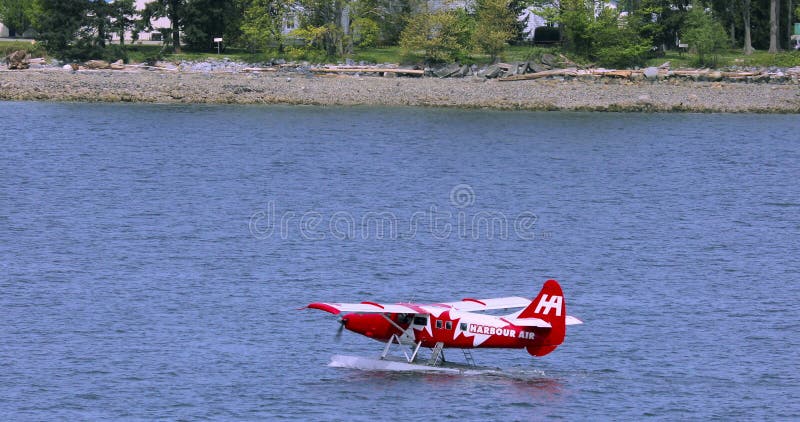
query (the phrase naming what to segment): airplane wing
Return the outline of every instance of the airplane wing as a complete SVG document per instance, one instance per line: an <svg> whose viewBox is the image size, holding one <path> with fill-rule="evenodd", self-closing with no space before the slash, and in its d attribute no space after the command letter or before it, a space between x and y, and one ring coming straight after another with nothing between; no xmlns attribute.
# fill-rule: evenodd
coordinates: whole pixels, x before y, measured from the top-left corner
<svg viewBox="0 0 800 422"><path fill-rule="evenodd" d="M418 305L386 304L381 304L373 302L351 303L325 303L317 302L306 306L312 309L317 309L332 313L337 315L342 312L369 313L406 313L410 314L425 313L431 313Z"/></svg>
<svg viewBox="0 0 800 422"><path fill-rule="evenodd" d="M310 304L308 308L317 309L336 314L343 312L368 313L395 313L418 314L428 314L450 309L472 312L498 309L523 308L532 303L530 299L519 297L505 297L501 298L481 299L466 298L461 301L431 304L415 304L411 303L385 304L372 302L352 303L328 303L318 302Z"/></svg>
<svg viewBox="0 0 800 422"><path fill-rule="evenodd" d="M465 298L457 302L449 302L441 304L454 309L469 312L502 309L521 308L525 308L531 303L531 299L521 297L513 296L511 297L507 297L484 299Z"/></svg>

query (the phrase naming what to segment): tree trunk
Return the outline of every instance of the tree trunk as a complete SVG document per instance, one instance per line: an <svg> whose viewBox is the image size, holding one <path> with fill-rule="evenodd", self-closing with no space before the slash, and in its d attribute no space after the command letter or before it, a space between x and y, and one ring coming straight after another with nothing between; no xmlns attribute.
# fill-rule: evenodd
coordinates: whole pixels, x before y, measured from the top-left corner
<svg viewBox="0 0 800 422"><path fill-rule="evenodd" d="M792 29L793 24L794 10L793 11L794 5L792 0L788 0L788 4L786 24L786 36L784 40L787 44L786 45L787 48L791 49L791 37L793 33L793 27Z"/></svg>
<svg viewBox="0 0 800 422"><path fill-rule="evenodd" d="M770 34L769 49L769 53L777 53L779 48L778 43L778 0L770 0Z"/></svg>
<svg viewBox="0 0 800 422"><path fill-rule="evenodd" d="M171 5L169 13L171 15L169 16L171 23L173 50L174 53L178 54L182 53L180 39L180 17L181 13L179 12L180 4L180 0L171 0Z"/></svg>
<svg viewBox="0 0 800 422"><path fill-rule="evenodd" d="M745 55L749 55L753 54L753 51L751 35L751 0L743 0L743 15L744 37L744 44L743 51Z"/></svg>
<svg viewBox="0 0 800 422"><path fill-rule="evenodd" d="M735 24L734 19L732 19L730 25L730 43L731 47L735 47L736 41Z"/></svg>

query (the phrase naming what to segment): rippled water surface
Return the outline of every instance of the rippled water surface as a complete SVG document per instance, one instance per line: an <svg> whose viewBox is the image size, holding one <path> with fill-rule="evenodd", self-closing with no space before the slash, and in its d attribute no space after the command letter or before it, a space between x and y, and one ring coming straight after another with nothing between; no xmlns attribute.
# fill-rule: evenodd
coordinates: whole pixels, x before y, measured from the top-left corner
<svg viewBox="0 0 800 422"><path fill-rule="evenodd" d="M0 103L0 412L6 420L172 419L523 420L552 418L785 419L800 417L800 292L798 254L800 239L800 160L797 116L743 115L579 114L400 109ZM327 366L333 354L376 356L382 345L349 332L335 343L337 323L332 314L296 309L314 301L442 301L463 298L535 294L548 277L561 281L570 312L587 323L568 329L566 344L542 359L518 350L475 350L477 363L501 368L499 372L458 375L368 372Z"/></svg>

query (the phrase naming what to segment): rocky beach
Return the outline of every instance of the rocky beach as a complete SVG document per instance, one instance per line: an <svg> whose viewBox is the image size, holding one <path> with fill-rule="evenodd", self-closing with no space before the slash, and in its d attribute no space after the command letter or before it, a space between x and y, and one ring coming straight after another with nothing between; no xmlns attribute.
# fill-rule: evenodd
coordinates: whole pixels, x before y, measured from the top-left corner
<svg viewBox="0 0 800 422"><path fill-rule="evenodd" d="M60 68L45 67L25 70L0 70L0 100L175 103L284 104L335 105L423 106L535 110L687 112L800 113L800 86L794 78L783 82L733 82L671 78L634 80L606 77L567 77L559 76L536 79L506 81L471 75L459 78L407 77L389 73L382 77L363 74L332 74L276 70L247 72L240 68L229 71L186 71L179 69L150 69L131 67L121 70L67 70Z"/></svg>

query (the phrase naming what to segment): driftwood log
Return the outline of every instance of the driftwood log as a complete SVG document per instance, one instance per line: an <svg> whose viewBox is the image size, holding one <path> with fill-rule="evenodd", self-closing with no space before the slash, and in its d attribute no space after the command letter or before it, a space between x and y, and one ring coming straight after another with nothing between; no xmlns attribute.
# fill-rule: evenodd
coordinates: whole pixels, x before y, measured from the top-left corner
<svg viewBox="0 0 800 422"><path fill-rule="evenodd" d="M424 75L424 70L416 69L390 68L366 67L350 67L328 68L310 68L309 71L316 73L390 73L414 75L420 76Z"/></svg>

